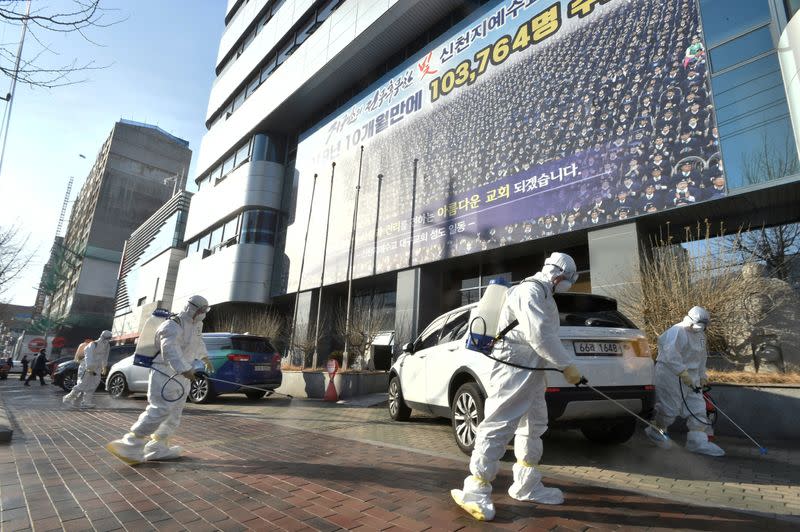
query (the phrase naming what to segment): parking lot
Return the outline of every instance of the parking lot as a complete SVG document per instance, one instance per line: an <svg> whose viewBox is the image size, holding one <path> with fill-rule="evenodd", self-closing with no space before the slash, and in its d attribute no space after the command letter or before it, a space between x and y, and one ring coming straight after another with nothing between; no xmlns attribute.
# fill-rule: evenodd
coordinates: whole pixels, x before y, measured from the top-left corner
<svg viewBox="0 0 800 532"><path fill-rule="evenodd" d="M0 383L0 393L16 425L12 444L0 448L3 530L93 529L226 530L257 529L315 530L355 529L457 530L479 526L450 501L448 490L459 485L465 474L467 459L455 446L447 420L415 415L409 423L391 422L383 406L335 405L316 401L269 398L254 403L237 396L225 396L208 405L188 405L176 442L185 447L186 457L180 462L127 467L103 450L102 444L121 435L146 405L142 397L116 401L99 393L97 411L68 411L59 402L63 392L52 386L23 388L17 380ZM558 433L546 438L543 467L550 484L561 487L567 496L565 506L547 507L519 503L504 495L510 480L510 455L496 484L498 519L480 529L553 529L560 526L573 530L658 527L690 529L794 529L800 521L800 452L773 445L765 458L736 439L721 441L730 456L719 459L656 450L638 436L623 446L603 448L589 444L577 433Z"/></svg>

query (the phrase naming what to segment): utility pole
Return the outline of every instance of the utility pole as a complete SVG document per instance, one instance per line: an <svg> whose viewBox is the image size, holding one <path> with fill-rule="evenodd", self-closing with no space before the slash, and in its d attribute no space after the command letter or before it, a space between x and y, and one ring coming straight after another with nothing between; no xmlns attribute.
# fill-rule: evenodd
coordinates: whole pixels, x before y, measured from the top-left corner
<svg viewBox="0 0 800 532"><path fill-rule="evenodd" d="M348 365L349 354L348 350L349 344L349 338L350 316L352 293L352 283L356 234L357 220L361 182L361 176L363 161L364 146L362 145L360 149L360 154L358 175L354 210L348 259L348 289L346 311L345 334L345 341L343 355L343 369L347 369Z"/></svg>
<svg viewBox="0 0 800 532"><path fill-rule="evenodd" d="M2 149L0 149L0 173L1 173L5 150L6 146L15 91L21 60L28 22L30 16L31 0L27 0L26 14L23 22L22 33L16 59L14 71L12 78L10 91L4 99L8 102L4 115L4 122L2 125L2 132L3 136Z"/></svg>
<svg viewBox="0 0 800 532"><path fill-rule="evenodd" d="M318 174L315 173L313 177L313 181L309 211L301 262L293 314L292 324L290 329L289 352L292 362L294 362L294 355L293 351L295 331L298 307L299 297L303 275L305 257L308 240L308 236L313 208L316 184L317 182ZM304 357L302 366L305 367L305 357Z"/></svg>
<svg viewBox="0 0 800 532"><path fill-rule="evenodd" d="M315 327L314 352L312 362L312 367L316 369L318 360L318 345L321 314L322 302L322 294L324 282L326 258L328 240L330 224L331 205L332 199L336 162L332 162L331 167L331 176L326 226L325 237L322 258L322 268L319 288L318 290L317 313Z"/></svg>

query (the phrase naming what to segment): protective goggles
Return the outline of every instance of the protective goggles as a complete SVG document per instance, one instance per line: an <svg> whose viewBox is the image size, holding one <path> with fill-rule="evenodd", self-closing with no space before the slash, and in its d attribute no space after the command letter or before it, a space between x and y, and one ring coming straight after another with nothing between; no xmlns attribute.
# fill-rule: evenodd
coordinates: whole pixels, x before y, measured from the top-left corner
<svg viewBox="0 0 800 532"><path fill-rule="evenodd" d="M573 274L567 275L564 269L560 266L554 263L545 261L545 266L551 266L559 270L563 274L565 275L565 280L573 284L578 280L579 276L580 275L576 272L571 273Z"/></svg>

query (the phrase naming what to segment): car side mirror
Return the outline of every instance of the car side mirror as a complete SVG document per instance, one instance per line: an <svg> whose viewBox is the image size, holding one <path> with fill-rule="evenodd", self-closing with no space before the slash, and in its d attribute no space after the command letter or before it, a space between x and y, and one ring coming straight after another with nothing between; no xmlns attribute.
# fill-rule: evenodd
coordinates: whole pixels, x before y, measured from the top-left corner
<svg viewBox="0 0 800 532"><path fill-rule="evenodd" d="M405 344L402 346L403 352L412 353L414 352L414 348L413 343L410 342Z"/></svg>

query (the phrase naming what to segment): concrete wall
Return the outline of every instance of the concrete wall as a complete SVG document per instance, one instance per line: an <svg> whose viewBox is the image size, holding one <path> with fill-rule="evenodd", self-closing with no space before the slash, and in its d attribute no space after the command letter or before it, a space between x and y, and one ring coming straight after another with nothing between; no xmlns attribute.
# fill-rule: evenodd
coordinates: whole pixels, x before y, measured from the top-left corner
<svg viewBox="0 0 800 532"><path fill-rule="evenodd" d="M212 305L229 302L268 303L274 251L273 246L256 244L237 244L220 250L204 259L200 253L196 253L184 259L180 263L177 279L173 307L179 309L192 294L202 294Z"/></svg>
<svg viewBox="0 0 800 532"><path fill-rule="evenodd" d="M779 385L751 387L715 384L710 393L715 403L743 429L763 445L763 441L780 440L800 442L800 424L797 417L800 412L800 386L783 386ZM716 434L730 436L743 436L730 421L722 415L718 415L718 420L714 428Z"/></svg>

